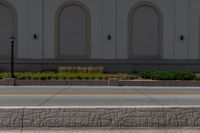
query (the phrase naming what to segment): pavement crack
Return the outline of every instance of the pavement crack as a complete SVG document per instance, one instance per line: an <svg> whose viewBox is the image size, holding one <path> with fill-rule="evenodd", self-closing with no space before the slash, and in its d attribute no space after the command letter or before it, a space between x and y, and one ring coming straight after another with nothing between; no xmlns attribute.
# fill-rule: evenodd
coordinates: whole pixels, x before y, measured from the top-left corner
<svg viewBox="0 0 200 133"><path fill-rule="evenodd" d="M136 88L134 88L137 92L143 95L149 99L157 105L162 106L162 103L161 103L155 99L148 95Z"/></svg>
<svg viewBox="0 0 200 133"><path fill-rule="evenodd" d="M164 111L164 108L162 104L163 103L161 103L152 97L148 95L147 95L143 92L136 88L134 89L137 91L152 101L158 105L161 106L161 107ZM167 129L166 125L166 121L164 121L163 129L164 128L165 129L164 132L166 133L167 132L166 129ZM165 117L163 114L163 119L165 119ZM148 93L147 92L147 94L148 94Z"/></svg>
<svg viewBox="0 0 200 133"><path fill-rule="evenodd" d="M38 105L39 106L43 106L53 99L54 98L60 94L65 90L69 88L68 86L67 88L63 88L63 89L57 92L53 95L48 98Z"/></svg>
<svg viewBox="0 0 200 133"><path fill-rule="evenodd" d="M20 131L23 132L24 124L24 117L25 107L24 109L23 107L22 112L21 124L21 128Z"/></svg>

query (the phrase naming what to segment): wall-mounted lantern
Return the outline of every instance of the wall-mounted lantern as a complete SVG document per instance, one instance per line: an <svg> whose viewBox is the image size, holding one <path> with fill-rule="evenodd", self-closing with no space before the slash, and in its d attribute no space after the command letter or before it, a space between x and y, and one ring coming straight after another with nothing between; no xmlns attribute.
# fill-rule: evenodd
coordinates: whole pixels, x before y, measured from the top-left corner
<svg viewBox="0 0 200 133"><path fill-rule="evenodd" d="M184 40L184 36L182 34L180 37L181 42L182 41Z"/></svg>
<svg viewBox="0 0 200 133"><path fill-rule="evenodd" d="M33 34L33 39L36 39L34 40L38 39L38 35L37 34Z"/></svg>
<svg viewBox="0 0 200 133"><path fill-rule="evenodd" d="M107 38L109 40L111 40L111 35L108 35Z"/></svg>

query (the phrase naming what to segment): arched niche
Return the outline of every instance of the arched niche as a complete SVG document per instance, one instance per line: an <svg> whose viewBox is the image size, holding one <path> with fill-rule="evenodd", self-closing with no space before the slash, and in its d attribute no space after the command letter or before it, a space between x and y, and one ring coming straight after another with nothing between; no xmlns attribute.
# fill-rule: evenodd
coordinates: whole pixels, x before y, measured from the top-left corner
<svg viewBox="0 0 200 133"><path fill-rule="evenodd" d="M129 28L129 45L128 49L129 53L129 58L142 59L157 58L157 59L161 58L162 54L162 15L158 7L152 3L148 2L141 2L137 4L130 10L129 14L129 18L128 20L129 24L128 30Z"/></svg>
<svg viewBox="0 0 200 133"><path fill-rule="evenodd" d="M10 47L11 49L10 38L12 36L16 37L16 22L17 17L15 8L8 2L3 0L0 0L0 59L8 59L10 56L11 52ZM15 45L15 50L17 46L16 47L16 42Z"/></svg>
<svg viewBox="0 0 200 133"><path fill-rule="evenodd" d="M60 6L57 12L56 17L56 45L56 52L57 58L70 59L84 59L89 58L90 54L90 15L89 11L86 6L81 3L77 1L72 1L64 3Z"/></svg>

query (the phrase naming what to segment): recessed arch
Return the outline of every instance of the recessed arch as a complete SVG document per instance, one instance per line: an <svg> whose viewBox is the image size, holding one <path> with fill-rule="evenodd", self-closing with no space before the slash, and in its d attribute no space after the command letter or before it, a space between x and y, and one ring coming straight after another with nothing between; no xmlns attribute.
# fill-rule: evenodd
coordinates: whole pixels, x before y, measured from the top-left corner
<svg viewBox="0 0 200 133"><path fill-rule="evenodd" d="M150 2L140 2L133 6L129 12L128 19L128 46L128 54L129 58L142 59L147 59L151 58L160 59L162 56L162 24L163 20L162 14L159 8L154 4Z"/></svg>
<svg viewBox="0 0 200 133"><path fill-rule="evenodd" d="M10 47L11 47L10 42L10 37L13 36L17 38L17 14L15 9L12 5L12 4L5 0L0 0L0 30L0 59L8 59L10 56L11 52ZM15 55L17 55L17 43L15 43Z"/></svg>
<svg viewBox="0 0 200 133"><path fill-rule="evenodd" d="M56 52L56 58L71 59L86 59L90 57L90 25L91 21L90 12L88 8L82 3L78 1L69 1L64 3L57 9L56 16L56 44L55 48Z"/></svg>

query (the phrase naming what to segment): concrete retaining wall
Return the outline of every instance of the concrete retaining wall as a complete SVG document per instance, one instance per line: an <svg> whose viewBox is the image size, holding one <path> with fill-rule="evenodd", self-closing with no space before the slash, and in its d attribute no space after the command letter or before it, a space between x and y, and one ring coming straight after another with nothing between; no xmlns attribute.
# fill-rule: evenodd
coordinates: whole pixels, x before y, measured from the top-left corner
<svg viewBox="0 0 200 133"><path fill-rule="evenodd" d="M97 128L101 127L112 128L119 127L117 128L138 127L147 127L151 128L156 127L162 127L160 128L166 127L200 127L200 106L196 107L0 107L0 128L11 128L11 127L15 128L19 127L20 128L28 128L51 127L62 127L69 128L88 127Z"/></svg>
<svg viewBox="0 0 200 133"><path fill-rule="evenodd" d="M187 87L185 86L194 87L199 87L200 85L200 81L164 81L146 80L120 80L113 78L114 79L104 80L18 80L12 79L0 80L0 85L11 86L176 86L180 87L182 86Z"/></svg>

